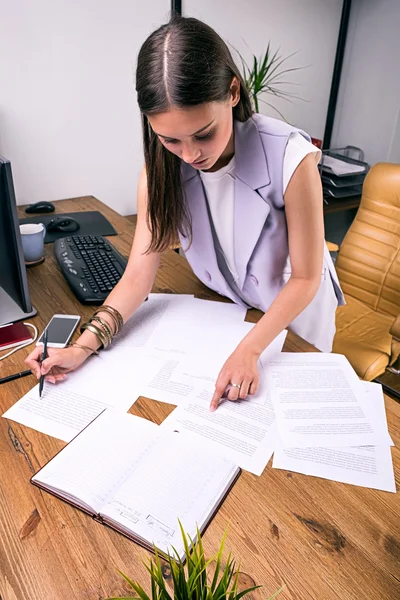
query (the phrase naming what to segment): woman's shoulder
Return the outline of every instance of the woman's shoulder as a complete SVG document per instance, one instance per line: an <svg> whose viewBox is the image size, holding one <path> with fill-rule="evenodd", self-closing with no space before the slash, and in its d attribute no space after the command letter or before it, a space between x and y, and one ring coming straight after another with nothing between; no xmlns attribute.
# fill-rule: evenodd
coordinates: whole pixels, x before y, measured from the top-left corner
<svg viewBox="0 0 400 600"><path fill-rule="evenodd" d="M310 139L307 133L300 129L293 126L286 122L279 119L274 118L258 113L254 113L251 118L260 134L265 134L273 136L288 137L293 134L297 132L301 133L306 139Z"/></svg>

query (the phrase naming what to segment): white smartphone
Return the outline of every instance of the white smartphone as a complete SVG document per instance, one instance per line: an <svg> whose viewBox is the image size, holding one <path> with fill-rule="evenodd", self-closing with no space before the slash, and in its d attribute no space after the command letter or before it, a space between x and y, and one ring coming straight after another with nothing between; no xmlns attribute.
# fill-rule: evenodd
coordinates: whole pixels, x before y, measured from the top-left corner
<svg viewBox="0 0 400 600"><path fill-rule="evenodd" d="M55 314L46 327L48 331L48 347L62 348L66 346L71 338L80 320L80 316L76 315ZM42 345L44 332L43 332L35 345Z"/></svg>

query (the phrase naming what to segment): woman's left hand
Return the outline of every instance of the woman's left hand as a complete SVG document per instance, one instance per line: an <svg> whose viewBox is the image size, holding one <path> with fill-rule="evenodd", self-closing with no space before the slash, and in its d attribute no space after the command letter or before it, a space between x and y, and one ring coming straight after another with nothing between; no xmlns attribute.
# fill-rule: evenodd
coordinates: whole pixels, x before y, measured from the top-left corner
<svg viewBox="0 0 400 600"><path fill-rule="evenodd" d="M256 393L258 387L259 379L257 363L259 356L248 349L238 347L230 356L222 367L217 380L214 394L210 404L210 410L214 411L217 407L223 395L233 402L239 399L245 399L249 394L252 395Z"/></svg>

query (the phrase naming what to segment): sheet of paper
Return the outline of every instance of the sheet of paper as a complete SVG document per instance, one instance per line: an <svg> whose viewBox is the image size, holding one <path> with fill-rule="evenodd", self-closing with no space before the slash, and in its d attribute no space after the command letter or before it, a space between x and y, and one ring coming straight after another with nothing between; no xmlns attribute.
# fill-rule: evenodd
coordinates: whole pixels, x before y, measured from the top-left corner
<svg viewBox="0 0 400 600"><path fill-rule="evenodd" d="M61 384L52 386L48 384L45 388L40 399L38 392L39 386L37 385L24 396L2 416L64 441L69 442L91 421L106 408L112 405L71 391Z"/></svg>
<svg viewBox="0 0 400 600"><path fill-rule="evenodd" d="M244 324L246 309L240 306L233 304L203 300L194 298L183 306L172 306L165 315L157 324L148 342L148 347L155 347L165 350L178 348L183 351L196 350L196 346L201 343L202 338L206 340L210 347L210 341L219 343L221 337L225 336L227 331L232 331Z"/></svg>
<svg viewBox="0 0 400 600"><path fill-rule="evenodd" d="M222 320L233 320L237 322L244 321L248 308L230 302L220 301L213 301L194 298L193 303L193 314L197 314L200 316L213 321L217 324Z"/></svg>
<svg viewBox="0 0 400 600"><path fill-rule="evenodd" d="M179 381L173 381L172 378L175 370L185 353L175 349L164 350L162 349L148 349L142 357L140 380L140 395L162 402L178 405L185 401L193 390L193 386L187 384Z"/></svg>
<svg viewBox="0 0 400 600"><path fill-rule="evenodd" d="M270 396L265 386L265 379L261 371L259 390L257 394L245 400L234 402L224 399L215 412L210 412L209 407L213 392L202 388L192 391L188 396L187 401L176 408L162 423L161 427L179 431L186 431L213 442L221 448L221 452L240 467L257 475L261 475L273 452L275 441L275 416Z"/></svg>
<svg viewBox="0 0 400 600"><path fill-rule="evenodd" d="M68 442L107 407L113 407L126 412L139 396L138 382L141 371L139 354L134 349L130 350L130 357L124 356L124 360L130 361L128 365L110 349L98 356L91 357L80 369L68 374L67 379L63 382L55 384L45 383L41 399L38 392L39 386L35 386L8 410L2 416L64 441Z"/></svg>
<svg viewBox="0 0 400 600"><path fill-rule="evenodd" d="M363 406L369 416L370 420L374 421L378 425L379 430L387 432L387 441L388 445L394 446L393 441L389 434L388 429L384 397L382 387L382 385L377 383L364 381L360 381L360 386L364 395Z"/></svg>
<svg viewBox="0 0 400 600"><path fill-rule="evenodd" d="M396 492L390 446L370 446L331 448L318 447L308 448L283 448L277 441L272 467L278 468L349 484L387 491Z"/></svg>
<svg viewBox="0 0 400 600"><path fill-rule="evenodd" d="M365 166L349 163L344 160L330 156L324 154L323 161L323 168L327 167L332 170L333 173L337 175L344 175L355 174L365 172Z"/></svg>
<svg viewBox="0 0 400 600"><path fill-rule="evenodd" d="M220 368L239 343L254 326L254 324L241 321L239 317L243 317L244 313L237 313L235 305L192 299L191 303L195 312L189 319L182 316L182 310L176 310L175 315L169 309L163 319L158 322L146 344L141 350L140 357L141 370L136 379L136 389L140 390L140 395L159 401L177 405L184 403L197 387L213 390ZM285 331L275 339L261 357L260 365L279 353L283 345L287 332ZM123 345L116 344L113 352L124 361L126 349ZM200 311L204 311L202 317Z"/></svg>
<svg viewBox="0 0 400 600"><path fill-rule="evenodd" d="M207 389L212 389L219 371L215 371L215 364L222 365L240 341L253 326L253 324L230 320L228 326L223 320L218 327L214 324L208 328L207 323L203 318L201 328L197 329L192 325L187 324L184 332L185 342L175 336L158 338L159 344L147 347L143 349L140 382L141 395L163 402L178 405L185 403L197 386L203 386L204 378L198 376L198 366L205 361L213 366L211 376L206 368ZM154 333L159 331L158 326ZM194 375L190 374L193 368Z"/></svg>
<svg viewBox="0 0 400 600"><path fill-rule="evenodd" d="M369 446L334 448L283 448L278 435L273 460L273 467L351 484L393 492L396 492L390 448L389 446ZM381 385L369 382L360 382L360 387L364 394L364 408L375 421L379 422L380 427L387 429L384 400ZM393 445L393 441L389 438L391 445Z"/></svg>
<svg viewBox="0 0 400 600"><path fill-rule="evenodd" d="M226 329L222 339L218 339L217 343L209 344L205 348L200 348L201 338L196 345L197 354L196 361L191 360L191 357L183 358L179 363L174 371L173 376L174 381L179 381L195 387L198 385L206 385L206 382L211 382L213 387L206 387L210 390L214 388L215 382L224 363L232 352L249 331L254 327L254 324L245 322ZM260 368L266 366L269 361L277 357L281 351L287 335L287 331L283 330L271 343L262 354L259 360Z"/></svg>
<svg viewBox="0 0 400 600"><path fill-rule="evenodd" d="M150 294L147 301L143 303L132 317L125 324L122 331L115 339L113 343L120 347L142 347L146 345L149 339L159 323L166 316L168 321L168 314L172 317L177 314L182 310L185 312L192 304L195 298L190 295L166 294Z"/></svg>
<svg viewBox="0 0 400 600"><path fill-rule="evenodd" d="M270 362L266 370L268 387L271 391L277 419L277 424L283 447L325 447L371 445L388 445L388 433L379 422L373 421L363 406L364 395L361 389L359 380L347 359L343 355L316 353L282 353L279 358Z"/></svg>
<svg viewBox="0 0 400 600"><path fill-rule="evenodd" d="M188 342L187 328L195 333L204 327L210 328L224 322L233 320L239 322L244 320L246 313L246 309L238 305L197 299L189 295L167 294L150 294L148 299L125 324L123 330L115 339L115 345L126 347L150 347L154 346L167 348L170 340L174 340L175 345L186 347Z"/></svg>

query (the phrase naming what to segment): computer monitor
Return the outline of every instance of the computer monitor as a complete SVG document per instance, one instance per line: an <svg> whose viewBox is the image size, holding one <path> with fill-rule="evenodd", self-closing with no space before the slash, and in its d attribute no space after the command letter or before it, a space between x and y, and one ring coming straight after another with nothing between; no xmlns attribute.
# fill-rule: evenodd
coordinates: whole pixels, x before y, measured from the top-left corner
<svg viewBox="0 0 400 600"><path fill-rule="evenodd" d="M8 160L0 156L0 326L9 323L29 318L36 314L36 310L32 306L29 294L26 269L24 259L12 176L11 165Z"/></svg>

